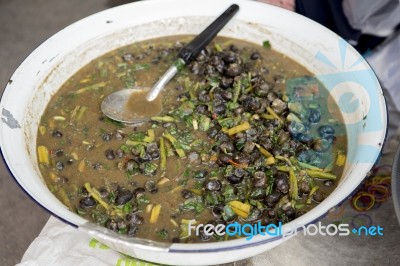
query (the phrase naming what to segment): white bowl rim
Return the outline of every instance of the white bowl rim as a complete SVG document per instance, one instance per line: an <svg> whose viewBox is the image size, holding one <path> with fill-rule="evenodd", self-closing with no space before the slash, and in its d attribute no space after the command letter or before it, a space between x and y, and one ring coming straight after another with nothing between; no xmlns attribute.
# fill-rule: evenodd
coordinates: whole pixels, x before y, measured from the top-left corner
<svg viewBox="0 0 400 266"><path fill-rule="evenodd" d="M261 241L245 241L241 239L223 242L195 244L174 244L169 248L168 252L218 252L224 250L239 249L267 243L282 238L280 237L275 237L273 238L263 239L257 238ZM73 223L67 219L51 211L45 206L41 204L22 186L18 180L18 172L16 169L12 169L11 163L8 159L7 152L3 152L4 142L0 137L0 152L7 168L10 173L19 186L23 189L28 196L46 210L65 222L76 227L80 225ZM334 33L322 26L307 18L273 6L269 6L267 7L276 12L290 13L290 15L296 17L296 19L303 20L326 33L331 35L332 38L338 38L337 34ZM115 8L109 9L95 14L77 22L62 30L62 31L66 32L75 30L80 25L85 23L88 19L92 19L101 14L107 14L111 9L114 13L117 9L124 8L123 5ZM235 2L242 6L249 6L253 5L259 8L261 4L252 1L242 0L233 1L229 0L222 0L221 2L227 5ZM151 1L145 1L137 2L125 5L148 5L150 6L155 4L165 2L162 0L153 0ZM36 48L24 61L17 69L13 75L22 71L29 66L24 65L27 60L35 55ZM313 218L302 224L310 224L322 218L326 214L326 210ZM385 119L384 123L384 127L381 132L379 141L383 144L385 138L387 121ZM387 117L386 112L386 104L384 98L380 98L379 102L380 106L379 107L384 111L383 116ZM58 37L58 32L39 46L40 47L48 45L53 39ZM8 83L1 98L1 102L5 101L4 97L9 91L9 85ZM168 2L177 4L189 2L186 0L172 0ZM349 195L342 196L338 204L340 205ZM370 163L364 168L369 170L374 164ZM358 53L354 48L350 47L350 53ZM379 154L374 154L373 156L375 160L377 159ZM364 61L365 66L370 69L369 65ZM325 204L320 204L314 209L322 209L317 207ZM0 124L0 133L3 128ZM297 220L301 219L301 217L296 219ZM335 207L334 205L329 208ZM205 0L211 2L211 0Z"/></svg>

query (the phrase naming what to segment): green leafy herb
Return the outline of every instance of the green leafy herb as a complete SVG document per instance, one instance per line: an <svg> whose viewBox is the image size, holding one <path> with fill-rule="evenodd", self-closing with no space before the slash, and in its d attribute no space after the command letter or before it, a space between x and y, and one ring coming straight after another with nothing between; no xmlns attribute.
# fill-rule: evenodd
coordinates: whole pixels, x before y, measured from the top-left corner
<svg viewBox="0 0 400 266"><path fill-rule="evenodd" d="M204 202L206 206L212 206L216 205L222 201L217 193L213 192L207 192L204 197Z"/></svg>
<svg viewBox="0 0 400 266"><path fill-rule="evenodd" d="M225 221L231 221L236 215L235 213L229 205L225 205L223 209L222 216Z"/></svg>
<svg viewBox="0 0 400 266"><path fill-rule="evenodd" d="M258 187L258 188L253 189L251 193L250 194L250 198L254 199L261 198L264 196L264 190L262 188Z"/></svg>
<svg viewBox="0 0 400 266"><path fill-rule="evenodd" d="M192 126L193 118L191 115L186 115L188 116L184 116L184 121L187 127L191 127Z"/></svg>
<svg viewBox="0 0 400 266"><path fill-rule="evenodd" d="M239 139L236 143L235 145L237 150L241 150L244 146L246 142L245 138L241 138L243 139Z"/></svg>
<svg viewBox="0 0 400 266"><path fill-rule="evenodd" d="M108 75L108 69L104 67L100 69L99 70L99 74L101 78L106 78Z"/></svg>
<svg viewBox="0 0 400 266"><path fill-rule="evenodd" d="M128 136L130 140L135 141L143 141L146 136L146 134L142 132L136 132L129 134L129 136Z"/></svg>
<svg viewBox="0 0 400 266"><path fill-rule="evenodd" d="M248 216L246 219L248 221L254 221L258 219L259 219L260 211L256 208L252 207L254 208L251 208ZM253 204L257 205L258 201L254 201L252 205L254 206Z"/></svg>
<svg viewBox="0 0 400 266"><path fill-rule="evenodd" d="M190 168L186 168L182 176L178 182L179 185L186 185L188 181L191 174L191 172Z"/></svg>
<svg viewBox="0 0 400 266"><path fill-rule="evenodd" d="M234 123L234 118L232 117L226 117L228 118L219 119L218 122L221 126L222 127L229 128L233 127Z"/></svg>
<svg viewBox="0 0 400 266"><path fill-rule="evenodd" d="M126 77L122 77L121 80L124 84L126 88L130 88L135 86L135 82L136 83L134 78L129 76L124 76Z"/></svg>
<svg viewBox="0 0 400 266"><path fill-rule="evenodd" d="M132 202L130 201L126 203L123 205L123 211L126 213L131 213L133 209Z"/></svg>
<svg viewBox="0 0 400 266"><path fill-rule="evenodd" d="M83 127L82 132L84 135L86 139L88 136L89 128L85 126L86 127Z"/></svg>
<svg viewBox="0 0 400 266"><path fill-rule="evenodd" d="M181 117L192 114L194 110L195 106L193 102L189 101L186 101L185 103L184 101L178 109L180 111L181 115Z"/></svg>
<svg viewBox="0 0 400 266"><path fill-rule="evenodd" d="M219 168L215 168L217 169L213 169L210 173L210 176L215 176L219 175L219 174L221 171L221 169L223 170L223 168Z"/></svg>
<svg viewBox="0 0 400 266"><path fill-rule="evenodd" d="M209 83L211 87L211 89L218 87L219 87L220 82L218 78L219 77L212 77L208 78Z"/></svg>
<svg viewBox="0 0 400 266"><path fill-rule="evenodd" d="M199 196L195 196L186 200L180 205L180 209L183 211L194 211L198 214L202 212L204 209L205 208L201 197Z"/></svg>
<svg viewBox="0 0 400 266"><path fill-rule="evenodd" d="M268 178L266 191L266 195L268 195L272 193L274 182L274 178L272 173L273 172L269 170L269 171L266 172L266 174Z"/></svg>
<svg viewBox="0 0 400 266"><path fill-rule="evenodd" d="M119 228L118 231L119 234L126 234L128 231L128 227L122 227L124 228Z"/></svg>
<svg viewBox="0 0 400 266"><path fill-rule="evenodd" d="M241 86L242 88L241 81L242 80L238 80L238 81L234 83L234 89L232 101L233 104L236 104L241 92Z"/></svg>
<svg viewBox="0 0 400 266"><path fill-rule="evenodd" d="M121 122L111 119L107 117L104 117L104 122L107 124L109 124L122 128L126 126Z"/></svg>
<svg viewBox="0 0 400 266"><path fill-rule="evenodd" d="M132 66L131 69L135 71L142 70L146 70L150 68L150 64L136 64Z"/></svg>
<svg viewBox="0 0 400 266"><path fill-rule="evenodd" d="M208 117L204 115L200 115L199 118L199 130L202 131L206 131L210 128L211 124L211 119Z"/></svg>
<svg viewBox="0 0 400 266"><path fill-rule="evenodd" d="M147 197L143 195L143 196L138 197L136 200L139 207L144 207L142 206L146 205L150 203L150 201Z"/></svg>
<svg viewBox="0 0 400 266"><path fill-rule="evenodd" d="M154 163L147 162L143 164L143 170L142 170L144 175L149 176L153 176L155 173L158 167L158 165Z"/></svg>
<svg viewBox="0 0 400 266"><path fill-rule="evenodd" d="M109 194L108 198L109 202L114 202L116 197L115 193L114 193L112 190Z"/></svg>
<svg viewBox="0 0 400 266"><path fill-rule="evenodd" d="M202 181L197 181L194 186L194 189L202 189L204 185L203 186L204 182Z"/></svg>
<svg viewBox="0 0 400 266"><path fill-rule="evenodd" d="M130 145L122 144L120 147L120 149L126 153L130 152L132 148Z"/></svg>
<svg viewBox="0 0 400 266"><path fill-rule="evenodd" d="M86 211L82 209L78 208L77 207L76 212L77 214L82 215L86 215Z"/></svg>
<svg viewBox="0 0 400 266"><path fill-rule="evenodd" d="M191 175L191 171L189 167L187 167L184 172L183 175L185 177L189 177Z"/></svg>
<svg viewBox="0 0 400 266"><path fill-rule="evenodd" d="M91 214L92 217L96 224L103 225L104 225L109 218L106 214L103 213L96 210L93 210Z"/></svg>
<svg viewBox="0 0 400 266"><path fill-rule="evenodd" d="M226 106L228 110L233 110L235 109L240 105L236 102L230 102L226 103Z"/></svg>
<svg viewBox="0 0 400 266"><path fill-rule="evenodd" d="M228 184L229 185L226 185L223 189L222 194L224 197L225 202L227 202L238 199L238 198L235 194L234 187Z"/></svg>
<svg viewBox="0 0 400 266"><path fill-rule="evenodd" d="M169 239L168 238L168 231L165 229L163 229L157 232L156 233L159 238L163 240Z"/></svg>
<svg viewBox="0 0 400 266"><path fill-rule="evenodd" d="M185 62L181 59L180 58L178 59L176 61L175 60L173 64L178 70L178 71L182 70L185 66Z"/></svg>
<svg viewBox="0 0 400 266"><path fill-rule="evenodd" d="M271 45L269 41L267 40L266 39L263 43L263 47L266 48L270 49L271 47Z"/></svg>

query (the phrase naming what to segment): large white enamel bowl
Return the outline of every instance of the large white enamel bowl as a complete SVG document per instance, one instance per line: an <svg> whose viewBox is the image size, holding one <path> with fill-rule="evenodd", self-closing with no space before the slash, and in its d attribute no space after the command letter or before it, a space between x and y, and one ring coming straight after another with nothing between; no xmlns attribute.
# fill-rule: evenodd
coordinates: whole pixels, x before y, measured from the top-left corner
<svg viewBox="0 0 400 266"><path fill-rule="evenodd" d="M369 66L357 52L336 34L306 18L279 8L251 1L211 0L194 1L186 0L156 0L138 2L107 10L86 18L62 30L39 46L21 65L15 72L7 86L1 100L0 144L2 153L10 171L22 188L39 204L65 221L94 236L102 242L119 251L137 258L159 263L183 265L198 265L224 263L244 259L270 249L286 240L279 237L256 236L250 241L239 239L227 242L196 244L174 244L168 245L135 239L131 240L120 237L104 229L92 225L68 209L51 194L44 183L37 165L36 144L37 127L42 113L51 97L69 77L93 59L109 51L134 42L162 36L182 34L197 34L203 29L232 3L239 3L240 11L228 25L221 31L220 35L242 39L260 44L265 40L269 40L273 48L297 61L316 74L330 91L333 97L339 104L345 120L348 139L348 158L343 175L337 188L329 197L311 211L292 222L288 226L295 224L299 226L311 223L323 216L333 207L344 201L360 183L378 158L385 137L387 117L385 103L379 83Z"/></svg>

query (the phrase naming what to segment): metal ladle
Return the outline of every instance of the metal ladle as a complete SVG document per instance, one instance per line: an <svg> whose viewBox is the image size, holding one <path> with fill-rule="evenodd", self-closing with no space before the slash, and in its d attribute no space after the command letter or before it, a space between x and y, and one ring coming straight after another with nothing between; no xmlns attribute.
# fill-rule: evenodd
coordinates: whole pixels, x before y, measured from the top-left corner
<svg viewBox="0 0 400 266"><path fill-rule="evenodd" d="M124 89L113 93L107 96L103 101L101 105L101 109L104 114L111 119L125 123L132 124L141 123L150 120L150 117L133 114L127 108L130 97L135 94L139 97L139 93L148 92L145 96L145 100L152 104L151 102L154 101L165 86L179 71L196 58L199 54L214 38L218 33L230 20L238 11L240 7L236 4L233 4L203 31L188 44L178 51L178 57L173 64L149 91L144 88L140 88Z"/></svg>

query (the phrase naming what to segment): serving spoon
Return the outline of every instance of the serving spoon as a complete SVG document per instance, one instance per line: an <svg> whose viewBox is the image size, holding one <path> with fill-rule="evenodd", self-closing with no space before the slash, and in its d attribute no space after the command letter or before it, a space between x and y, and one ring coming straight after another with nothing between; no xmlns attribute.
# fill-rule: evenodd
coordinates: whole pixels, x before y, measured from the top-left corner
<svg viewBox="0 0 400 266"><path fill-rule="evenodd" d="M109 95L102 101L101 108L102 112L108 117L114 120L129 124L135 124L149 121L151 117L158 114L161 110L161 100L158 95L170 80L182 69L196 58L199 54L214 38L218 33L230 20L239 10L238 4L233 4L204 30L189 43L178 51L178 57L172 65L150 90L136 87L129 89L124 89L113 93ZM143 104L130 104L132 99L136 102L143 102Z"/></svg>

